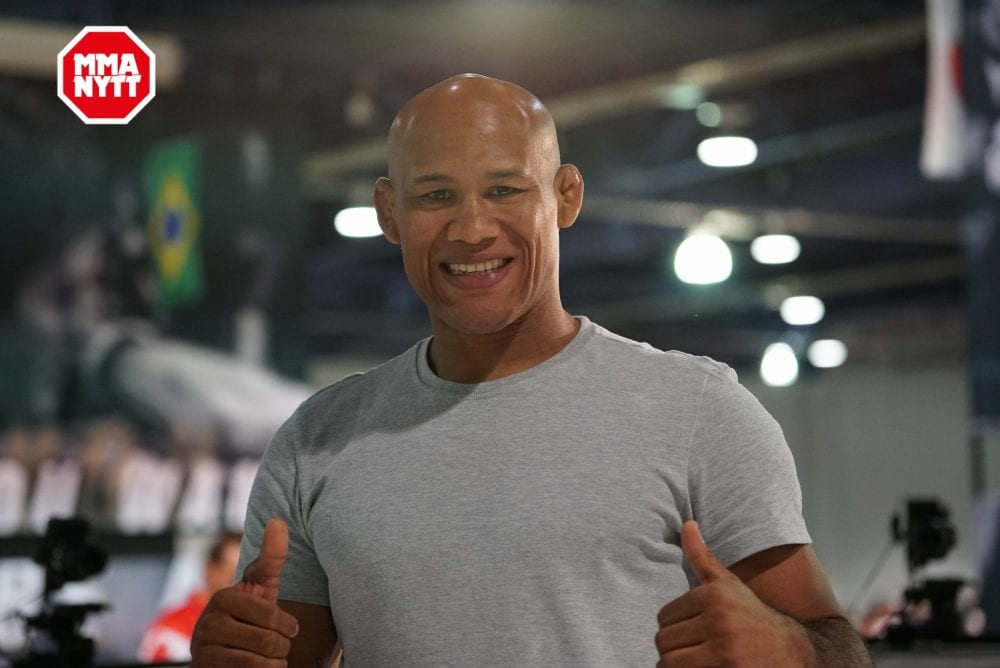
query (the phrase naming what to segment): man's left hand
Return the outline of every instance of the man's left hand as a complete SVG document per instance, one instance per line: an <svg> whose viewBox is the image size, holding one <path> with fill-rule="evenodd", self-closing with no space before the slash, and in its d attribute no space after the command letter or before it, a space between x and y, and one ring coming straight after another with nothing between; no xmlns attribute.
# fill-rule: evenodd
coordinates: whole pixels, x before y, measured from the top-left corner
<svg viewBox="0 0 1000 668"><path fill-rule="evenodd" d="M800 665L808 662L809 644L805 629L794 621L765 604L738 577L723 566L703 541L697 522L689 521L682 526L682 546L684 554L701 584L663 607L658 614L659 628L654 641L661 657L657 668L723 666Z"/></svg>

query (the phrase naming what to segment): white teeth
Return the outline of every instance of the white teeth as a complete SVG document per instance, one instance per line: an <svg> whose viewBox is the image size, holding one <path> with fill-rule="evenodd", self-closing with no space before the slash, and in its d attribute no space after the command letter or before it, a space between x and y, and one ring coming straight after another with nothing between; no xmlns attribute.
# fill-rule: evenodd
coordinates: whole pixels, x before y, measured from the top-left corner
<svg viewBox="0 0 1000 668"><path fill-rule="evenodd" d="M448 263L447 267L450 273L454 275L461 274L468 274L483 273L496 270L504 265L507 261L500 259L495 259L489 261L470 264Z"/></svg>

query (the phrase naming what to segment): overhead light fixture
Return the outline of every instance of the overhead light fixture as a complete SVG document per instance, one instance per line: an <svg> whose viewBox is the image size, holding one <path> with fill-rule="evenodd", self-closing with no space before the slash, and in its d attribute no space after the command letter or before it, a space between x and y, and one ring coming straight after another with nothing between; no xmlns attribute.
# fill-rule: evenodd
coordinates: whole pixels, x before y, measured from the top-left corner
<svg viewBox="0 0 1000 668"><path fill-rule="evenodd" d="M695 114L697 119L703 126L710 127L718 127L722 120L722 112L720 106L713 102L706 101L699 103L695 109Z"/></svg>
<svg viewBox="0 0 1000 668"><path fill-rule="evenodd" d="M724 241L717 236L704 233L696 233L685 238L678 247L674 256L674 270L679 279L688 284L714 284L726 280L732 274L732 254Z"/></svg>
<svg viewBox="0 0 1000 668"><path fill-rule="evenodd" d="M821 321L825 314L825 307L823 301L814 296L801 295L789 297L782 301L779 311L782 318L789 325L811 325Z"/></svg>
<svg viewBox="0 0 1000 668"><path fill-rule="evenodd" d="M666 108L685 110L695 109L704 101L704 89L699 85L687 83L674 83L661 87L659 94L659 98L662 105Z"/></svg>
<svg viewBox="0 0 1000 668"><path fill-rule="evenodd" d="M699 158L705 165L724 168L745 166L751 164L756 160L758 151L755 142L750 138L739 136L721 136L706 139L700 142L697 148L697 154Z"/></svg>
<svg viewBox="0 0 1000 668"><path fill-rule="evenodd" d="M334 219L334 226L337 232L345 237L358 238L376 237L382 234L381 229L378 224L377 215L374 207L349 207L338 212Z"/></svg>
<svg viewBox="0 0 1000 668"><path fill-rule="evenodd" d="M822 339L814 341L810 344L807 350L807 357L809 361L814 367L821 368L833 368L842 365L846 360L848 351L846 346L842 341L835 339Z"/></svg>
<svg viewBox="0 0 1000 668"><path fill-rule="evenodd" d="M798 361L792 347L787 343L780 342L770 344L766 349L762 357L760 367L760 374L764 383L773 387L785 387L790 386L796 382L799 371Z"/></svg>
<svg viewBox="0 0 1000 668"><path fill-rule="evenodd" d="M793 236L785 234L768 234L759 236L751 242L750 251L753 258L758 262L764 264L783 264L792 262L799 257L801 250L800 242Z"/></svg>

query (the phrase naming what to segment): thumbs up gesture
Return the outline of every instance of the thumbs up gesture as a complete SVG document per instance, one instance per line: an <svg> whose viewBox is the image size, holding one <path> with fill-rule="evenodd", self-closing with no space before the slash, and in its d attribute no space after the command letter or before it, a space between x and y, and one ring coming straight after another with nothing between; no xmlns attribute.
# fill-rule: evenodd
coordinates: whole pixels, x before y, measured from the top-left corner
<svg viewBox="0 0 1000 668"><path fill-rule="evenodd" d="M795 657L800 654L794 642L803 632L794 621L765 604L738 577L723 566L703 541L697 522L689 521L682 526L682 546L685 557L701 584L664 606L658 614L659 629L654 640L660 657L658 668L679 667L796 665Z"/></svg>
<svg viewBox="0 0 1000 668"><path fill-rule="evenodd" d="M283 667L291 646L291 640L298 632L298 621L278 606L278 588L281 571L288 553L288 528L282 520L272 519L265 528L262 546L258 557L245 570L242 581L213 595L198 621L192 639L192 668L206 668L238 665L242 666Z"/></svg>

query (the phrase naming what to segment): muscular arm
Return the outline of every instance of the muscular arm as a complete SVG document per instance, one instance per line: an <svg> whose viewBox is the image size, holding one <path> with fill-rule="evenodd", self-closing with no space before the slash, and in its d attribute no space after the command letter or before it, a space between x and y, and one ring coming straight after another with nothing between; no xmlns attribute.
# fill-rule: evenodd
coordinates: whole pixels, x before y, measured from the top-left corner
<svg viewBox="0 0 1000 668"><path fill-rule="evenodd" d="M711 665L783 665L813 667L833 666L871 668L872 662L862 642L843 615L814 553L809 545L785 545L761 551L726 569L703 541L696 521L688 521L682 528L682 544L685 557L701 583L664 606L658 614L659 629L654 640L661 658L657 668L682 668Z"/></svg>
<svg viewBox="0 0 1000 668"><path fill-rule="evenodd" d="M298 620L300 632L292 639L287 661L288 668L325 668L330 664L337 638L336 630L330 608L326 606L279 599L278 605Z"/></svg>
<svg viewBox="0 0 1000 668"><path fill-rule="evenodd" d="M784 545L763 551L734 564L730 570L752 590L760 600L801 627L801 637L808 642L810 651L804 658L807 665L828 666L872 666L871 659L862 641L842 612L811 545Z"/></svg>

